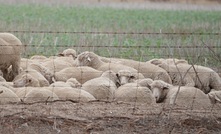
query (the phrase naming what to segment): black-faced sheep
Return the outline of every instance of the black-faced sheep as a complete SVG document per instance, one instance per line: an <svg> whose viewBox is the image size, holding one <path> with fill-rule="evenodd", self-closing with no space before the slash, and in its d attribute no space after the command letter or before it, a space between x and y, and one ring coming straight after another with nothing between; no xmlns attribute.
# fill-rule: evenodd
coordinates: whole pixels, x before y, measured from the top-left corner
<svg viewBox="0 0 221 134"><path fill-rule="evenodd" d="M0 65L0 69L3 73L3 77L8 81L12 81L16 75L17 76L19 74L20 64L22 49L22 44L20 40L12 34L8 33L0 33ZM8 69L11 65L12 67L12 77L8 77Z"/></svg>
<svg viewBox="0 0 221 134"><path fill-rule="evenodd" d="M193 87L188 87L184 86L178 87L180 86L174 86L163 81L159 80L155 80L154 82L150 84L153 95L156 99L156 101L157 103L164 102L168 104L175 104L179 106L181 106L188 109L192 108L201 109L206 109L210 108L211 104L209 99L207 95L203 93L200 89Z"/></svg>
<svg viewBox="0 0 221 134"><path fill-rule="evenodd" d="M93 95L96 99L101 100L108 100L112 101L114 98L115 91L117 88L116 83L117 85L118 79L116 73L110 70L111 71L105 71L100 77L92 79L86 82L82 85L82 89L88 92Z"/></svg>

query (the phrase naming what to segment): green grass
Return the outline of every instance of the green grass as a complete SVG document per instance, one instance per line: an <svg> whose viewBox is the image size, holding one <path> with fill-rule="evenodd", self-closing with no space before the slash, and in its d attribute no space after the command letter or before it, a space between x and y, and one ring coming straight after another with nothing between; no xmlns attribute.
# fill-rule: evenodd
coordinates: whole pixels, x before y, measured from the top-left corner
<svg viewBox="0 0 221 134"><path fill-rule="evenodd" d="M107 8L95 8L73 7L68 7L62 6L58 7L38 5L8 5L0 4L0 31L28 30L33 31L42 31L91 32L95 31L104 32L163 32L186 32L215 33L221 31L221 11L178 11L156 10L117 9ZM36 54L53 55L66 48L70 47L76 49L79 53L86 50L93 51L103 56L130 58L144 61L152 58L167 57L171 57L184 58L190 61L196 61L200 64L209 64L210 66L214 66L218 64L211 52L205 47L204 42L209 46L217 46L217 48L212 48L215 52L216 57L221 51L221 35L151 35L147 34L143 35L117 34L118 35L110 34L84 34L62 33L14 33L23 43L27 45L23 54L24 57L28 57ZM197 46L203 46L200 48L186 48L186 46L190 47ZM174 46L180 46L180 48L174 48Z"/></svg>

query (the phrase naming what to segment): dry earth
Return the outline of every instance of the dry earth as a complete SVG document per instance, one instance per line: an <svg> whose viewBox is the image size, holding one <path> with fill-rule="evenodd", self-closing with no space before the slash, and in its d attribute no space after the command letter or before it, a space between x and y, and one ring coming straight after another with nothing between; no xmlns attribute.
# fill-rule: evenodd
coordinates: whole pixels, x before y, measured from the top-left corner
<svg viewBox="0 0 221 134"><path fill-rule="evenodd" d="M179 107L174 107L174 108L169 115L170 111L169 107L165 107L161 104L155 105L138 104L134 103L100 102L78 103L66 101L68 102L39 103L31 104L15 104L1 105L0 108L1 109L0 132L9 134L14 133L34 134L41 133L49 134L53 133L72 134L82 133L95 134L120 134L125 133L132 134L140 134L149 133L147 134L170 133L174 134L181 133L212 134L217 134L221 132L221 115L220 106L215 108L201 111L197 110L189 110Z"/></svg>
<svg viewBox="0 0 221 134"><path fill-rule="evenodd" d="M217 105L216 107L205 110L193 110L175 106L172 110L162 104L154 105L138 104L134 103L106 102L99 102L79 103L67 101L67 102L40 103L30 104L14 104L0 105L0 133L11 134L19 133L30 134L35 134L39 133L44 134L55 134L53 133L72 134L82 133L91 134L120 134L125 133L132 134L142 134L149 133L147 134L169 133L173 134L182 133L211 134L219 134L221 131L221 105ZM134 3L134 0L126 0L130 2L120 2L116 0L110 1L101 0L101 2L97 2L97 0L90 0L90 2L84 0L80 2L79 0L74 1L72 0L47 0L49 1L41 0L36 1L22 0L0 0L0 3L8 3L12 4L21 3L40 3L56 5L61 3L67 5L101 6L104 6L120 8L132 8L165 9L190 9L217 10L221 10L220 5L214 5L210 3L199 3L202 5L196 5L191 2L187 4L174 3L153 3L141 1Z"/></svg>

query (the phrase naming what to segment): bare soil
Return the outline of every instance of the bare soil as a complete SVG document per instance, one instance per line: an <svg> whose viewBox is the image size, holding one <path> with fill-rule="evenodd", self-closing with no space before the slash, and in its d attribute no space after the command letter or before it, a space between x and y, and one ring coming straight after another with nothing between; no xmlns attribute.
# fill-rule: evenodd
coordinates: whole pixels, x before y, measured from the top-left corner
<svg viewBox="0 0 221 134"><path fill-rule="evenodd" d="M125 133L142 134L146 133L151 134L166 133L164 134L170 133L174 134L181 133L211 134L217 134L221 132L221 113L219 105L215 107L204 110L196 110L184 109L184 108L175 106L172 110L162 104L152 105L131 103L113 102L100 102L78 103L68 101L64 102L43 103L25 104L9 104L0 106L1 111L0 114L1 119L0 122L0 133L6 133L8 134L13 133L36 134L38 133L51 134L55 133L70 134L84 133L89 134L120 134Z"/></svg>

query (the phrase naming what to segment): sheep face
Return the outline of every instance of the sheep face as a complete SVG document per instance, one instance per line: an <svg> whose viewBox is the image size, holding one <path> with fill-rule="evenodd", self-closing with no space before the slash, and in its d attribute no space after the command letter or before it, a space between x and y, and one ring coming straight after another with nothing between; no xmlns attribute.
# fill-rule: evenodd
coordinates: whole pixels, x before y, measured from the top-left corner
<svg viewBox="0 0 221 134"><path fill-rule="evenodd" d="M72 86L70 87L76 88L80 88L82 86L81 83L76 80L76 78L71 78L66 81L66 82L70 84Z"/></svg>
<svg viewBox="0 0 221 134"><path fill-rule="evenodd" d="M78 55L77 60L77 65L80 66L91 66L92 61L94 58L92 54L93 53L91 53L87 51L85 52L84 52Z"/></svg>
<svg viewBox="0 0 221 134"><path fill-rule="evenodd" d="M32 75L27 74L25 76L24 74L21 78L14 81L13 84L14 87L22 87L35 86L39 86L38 80L31 76Z"/></svg>
<svg viewBox="0 0 221 134"><path fill-rule="evenodd" d="M135 77L130 71L126 70L121 70L115 75L118 77L118 81L117 81L119 85L123 85L127 83L134 82L135 81Z"/></svg>
<svg viewBox="0 0 221 134"><path fill-rule="evenodd" d="M115 84L118 82L117 74L111 70L110 70L103 72L104 73L100 76L102 77L106 77L113 81Z"/></svg>
<svg viewBox="0 0 221 134"><path fill-rule="evenodd" d="M65 50L61 53L57 54L60 56L66 56L64 57L72 56L74 60L77 58L77 54L75 50L73 49L67 49Z"/></svg>
<svg viewBox="0 0 221 134"><path fill-rule="evenodd" d="M150 84L153 95L156 100L157 103L163 102L166 97L167 94L169 90L170 85L160 80L155 80L154 82Z"/></svg>

